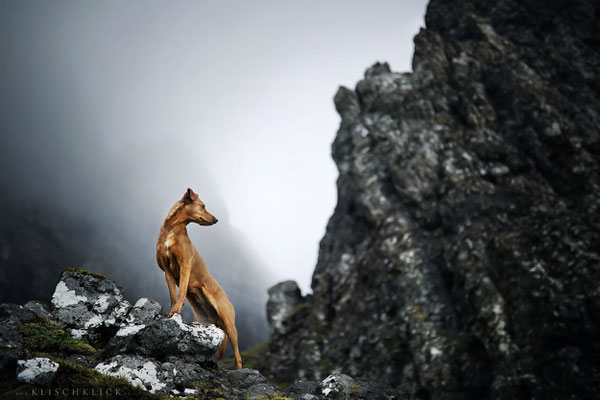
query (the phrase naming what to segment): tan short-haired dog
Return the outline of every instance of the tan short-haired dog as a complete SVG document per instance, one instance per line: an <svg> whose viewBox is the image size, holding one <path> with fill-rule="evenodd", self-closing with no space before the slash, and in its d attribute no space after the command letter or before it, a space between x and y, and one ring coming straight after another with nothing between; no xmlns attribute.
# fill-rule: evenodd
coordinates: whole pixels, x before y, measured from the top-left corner
<svg viewBox="0 0 600 400"><path fill-rule="evenodd" d="M232 345L236 363L236 369L242 369L242 362L238 347L234 308L224 291L207 269L206 264L192 243L187 233L186 227L189 223L194 222L200 225L209 226L215 224L217 220L214 216L207 212L205 205L192 190L188 189L182 198L173 205L161 228L156 249L157 263L164 272L170 295L171 307L166 316L170 317L175 313L181 313L186 297L192 307L195 321L205 324L214 324L224 330L225 338L219 349L219 356L222 357L225 351L228 336ZM179 291L176 295L176 286L179 286Z"/></svg>

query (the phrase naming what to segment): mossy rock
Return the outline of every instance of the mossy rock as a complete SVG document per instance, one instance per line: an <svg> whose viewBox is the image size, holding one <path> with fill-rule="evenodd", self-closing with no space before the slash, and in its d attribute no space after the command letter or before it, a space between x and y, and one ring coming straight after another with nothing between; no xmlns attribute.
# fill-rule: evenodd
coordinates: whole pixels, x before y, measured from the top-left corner
<svg viewBox="0 0 600 400"><path fill-rule="evenodd" d="M61 272L61 276L64 272L70 272L79 273L79 274L91 276L100 280L105 280L106 278L105 276L87 271L82 269L76 268L72 268L68 267L70 268L63 268Z"/></svg>
<svg viewBox="0 0 600 400"><path fill-rule="evenodd" d="M60 365L50 388L43 389L47 391L52 391L52 399L62 400L79 399L95 399L99 398L108 399L149 400L162 400L181 399L177 397L163 396L153 394L130 384L127 379L104 375L96 371L56 357L50 357ZM7 400L35 398L40 397L39 393L42 389L31 385L23 385L11 390L3 390L0 400ZM78 389L77 395L73 392ZM48 396L40 396L46 399Z"/></svg>
<svg viewBox="0 0 600 400"><path fill-rule="evenodd" d="M228 398L229 394L226 389L226 383L220 378L216 377L209 380L202 381L198 381L194 382L194 387L196 390L196 397L203 399L213 399Z"/></svg>
<svg viewBox="0 0 600 400"><path fill-rule="evenodd" d="M41 322L30 323L25 324L21 329L23 335L25 346L32 351L43 352L90 355L97 355L98 351L84 340L74 339L57 324L49 320L45 320Z"/></svg>

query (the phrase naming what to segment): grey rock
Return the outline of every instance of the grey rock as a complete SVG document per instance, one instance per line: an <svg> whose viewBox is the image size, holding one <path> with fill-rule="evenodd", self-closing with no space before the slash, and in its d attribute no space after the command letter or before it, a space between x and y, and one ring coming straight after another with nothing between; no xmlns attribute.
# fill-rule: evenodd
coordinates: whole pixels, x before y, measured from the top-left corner
<svg viewBox="0 0 600 400"><path fill-rule="evenodd" d="M25 360L19 360L17 363L17 380L20 382L34 385L44 387L50 386L59 367L59 364L47 358L36 358Z"/></svg>
<svg viewBox="0 0 600 400"><path fill-rule="evenodd" d="M115 357L96 365L95 370L103 374L108 375L122 377L128 380L133 385L154 393L164 394L168 394L175 386L174 380L177 372L170 363L163 364L155 360L134 355L117 355Z"/></svg>
<svg viewBox="0 0 600 400"><path fill-rule="evenodd" d="M314 381L304 380L297 380L286 388L285 395L294 399L307 399L307 396L311 397L316 399L315 392L316 394L320 384Z"/></svg>
<svg viewBox="0 0 600 400"><path fill-rule="evenodd" d="M127 315L126 320L129 325L139 325L144 324L154 319L161 314L162 306L156 301L145 298L140 298L134 305L131 309Z"/></svg>
<svg viewBox="0 0 600 400"><path fill-rule="evenodd" d="M331 151L338 168L338 203L321 244L312 282L313 296L303 309L288 315L286 332L274 331L258 369L274 381L289 382L299 378L319 381L334 371L387 384L410 397L429 399L595 398L600 391L599 300L597 284L600 280L600 155L600 80L600 34L597 25L600 3L582 0L567 7L562 2L523 1L431 1L427 9L426 26L416 37L412 73L396 73L379 63L370 69L354 90L341 87L334 100L342 121Z"/></svg>
<svg viewBox="0 0 600 400"><path fill-rule="evenodd" d="M318 390L322 396L328 399L339 400L346 400L351 398L358 393L358 389L355 380L351 377L340 373L336 373L329 376L320 383Z"/></svg>
<svg viewBox="0 0 600 400"><path fill-rule="evenodd" d="M128 324L127 318L128 314L132 307L128 300L121 300L112 310L108 316L103 322L104 326L109 327L122 327Z"/></svg>
<svg viewBox="0 0 600 400"><path fill-rule="evenodd" d="M28 355L27 351L24 347L21 332L23 324L33 321L36 316L34 313L20 305L10 304L0 304L0 377L4 377L7 379L14 377L14 372L17 360Z"/></svg>
<svg viewBox="0 0 600 400"><path fill-rule="evenodd" d="M303 303L303 299L299 287L295 281L284 281L268 289L269 298L267 304L267 317L272 333L283 334L287 331L288 327L286 326L288 318L295 311L297 306Z"/></svg>
<svg viewBox="0 0 600 400"><path fill-rule="evenodd" d="M122 376L134 385L156 394L169 394L181 395L197 393L199 387L203 391L198 394L202 399L206 396L211 398L215 396L236 399L252 399L275 394L278 389L274 386L266 382L266 378L256 370L246 369L230 371L220 369L208 370L187 355L180 359L173 357L168 361L162 362L153 358L136 355L118 355L96 365L95 370L104 374L115 376Z"/></svg>
<svg viewBox="0 0 600 400"><path fill-rule="evenodd" d="M179 392L181 388L185 388L188 392L194 390L194 382L199 381L209 381L215 377L213 373L207 370L192 360L181 360L162 362L153 358L136 355L118 355L114 357L97 364L94 369L99 372L107 375L116 376L121 376L128 380L132 384L150 392L160 394L168 394L175 390Z"/></svg>
<svg viewBox="0 0 600 400"><path fill-rule="evenodd" d="M240 370L226 371L226 378L231 385L237 388L244 389L257 384L266 383L266 378L260 374L258 370L244 368Z"/></svg>
<svg viewBox="0 0 600 400"><path fill-rule="evenodd" d="M162 363L163 367L168 369L171 364L173 368L179 372L174 377L173 382L176 386L193 387L194 381L207 381L214 378L215 374L199 365L196 359L192 358L186 360L185 358L177 357L177 359L172 362Z"/></svg>
<svg viewBox="0 0 600 400"><path fill-rule="evenodd" d="M244 397L242 398L249 399L255 399L268 397L274 394L278 391L278 388L273 385L266 383L260 383L253 385L248 388L244 391Z"/></svg>
<svg viewBox="0 0 600 400"><path fill-rule="evenodd" d="M83 271L71 269L65 269L61 275L52 297L51 303L54 308L53 314L56 319L74 329L98 330L106 326L105 322L109 317L114 309L122 305L123 300L123 291L115 282L109 279Z"/></svg>
<svg viewBox="0 0 600 400"><path fill-rule="evenodd" d="M195 322L188 324L183 322L179 313L170 318L159 316L145 324L124 326L119 329L104 350L104 356L109 357L123 353L150 356L160 360L166 360L169 356L186 355L192 355L199 361L207 361L215 352L224 339L224 332L213 325L207 326Z"/></svg>
<svg viewBox="0 0 600 400"><path fill-rule="evenodd" d="M52 319L52 310L50 306L47 302L37 300L33 300L26 303L23 307L32 312L40 319Z"/></svg>

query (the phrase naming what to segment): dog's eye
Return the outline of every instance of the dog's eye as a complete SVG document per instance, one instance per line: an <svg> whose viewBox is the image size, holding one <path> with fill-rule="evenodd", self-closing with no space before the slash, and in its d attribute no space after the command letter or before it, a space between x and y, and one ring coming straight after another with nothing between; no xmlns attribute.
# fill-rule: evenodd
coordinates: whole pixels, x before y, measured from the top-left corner
<svg viewBox="0 0 600 400"><path fill-rule="evenodd" d="M205 209L206 208L205 205L202 205L202 209Z"/></svg>

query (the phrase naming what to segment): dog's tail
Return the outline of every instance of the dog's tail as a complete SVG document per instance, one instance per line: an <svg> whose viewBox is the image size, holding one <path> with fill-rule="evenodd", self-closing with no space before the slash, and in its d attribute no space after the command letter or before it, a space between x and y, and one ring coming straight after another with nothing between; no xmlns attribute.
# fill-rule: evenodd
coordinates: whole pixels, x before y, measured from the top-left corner
<svg viewBox="0 0 600 400"><path fill-rule="evenodd" d="M226 350L228 337L227 333L225 333L225 336L223 341L219 348L219 359L223 358L224 355Z"/></svg>

